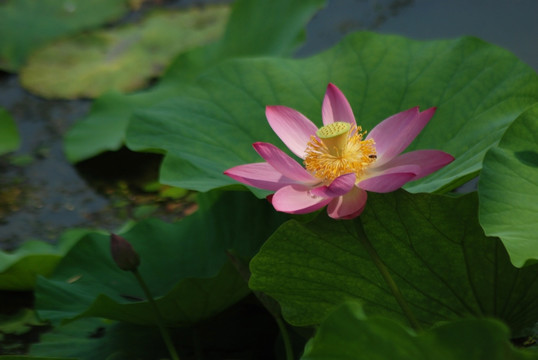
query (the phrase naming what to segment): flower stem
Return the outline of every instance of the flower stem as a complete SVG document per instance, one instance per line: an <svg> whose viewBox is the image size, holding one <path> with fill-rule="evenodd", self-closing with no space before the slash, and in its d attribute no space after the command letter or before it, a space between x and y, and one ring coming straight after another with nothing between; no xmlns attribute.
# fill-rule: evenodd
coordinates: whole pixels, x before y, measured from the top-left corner
<svg viewBox="0 0 538 360"><path fill-rule="evenodd" d="M357 227L357 237L359 241L364 247L373 262L389 287L394 297L398 303L409 322L415 331L419 331L423 329L412 312L410 306L404 298L399 288L393 279L387 267L382 260L364 232L360 220L355 220Z"/></svg>
<svg viewBox="0 0 538 360"><path fill-rule="evenodd" d="M275 319L280 331L283 340L286 356L286 360L294 360L294 358L292 346L288 331L286 326L283 320L280 316L274 316Z"/></svg>
<svg viewBox="0 0 538 360"><path fill-rule="evenodd" d="M169 352L172 360L179 360L179 357L174 346L172 342L169 334L167 330L164 325L164 321L158 309L157 305L148 288L145 282L140 274L137 269L132 271L134 275L139 283L147 298L152 307L155 314L155 318L162 337Z"/></svg>

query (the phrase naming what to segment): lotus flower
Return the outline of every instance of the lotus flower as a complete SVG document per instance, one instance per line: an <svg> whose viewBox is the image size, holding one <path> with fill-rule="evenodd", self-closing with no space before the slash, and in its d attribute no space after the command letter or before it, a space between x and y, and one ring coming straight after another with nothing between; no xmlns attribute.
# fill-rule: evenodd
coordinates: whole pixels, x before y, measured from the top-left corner
<svg viewBox="0 0 538 360"><path fill-rule="evenodd" d="M396 114L379 123L367 136L356 123L351 107L342 92L334 84L329 84L322 105L323 127L318 129L310 120L296 110L283 106L266 106L266 116L271 127L289 149L302 160L304 167L280 149L269 143L257 142L252 145L265 162L240 165L227 170L223 173L244 184L276 192L268 197L277 211L298 214L313 212L327 205L328 216L337 219L349 219L360 215L366 204L368 191L382 193L394 191L410 181L419 179L445 166L455 159L445 152L434 150L418 150L401 154L425 126L435 113L435 107L421 112L416 107Z"/></svg>

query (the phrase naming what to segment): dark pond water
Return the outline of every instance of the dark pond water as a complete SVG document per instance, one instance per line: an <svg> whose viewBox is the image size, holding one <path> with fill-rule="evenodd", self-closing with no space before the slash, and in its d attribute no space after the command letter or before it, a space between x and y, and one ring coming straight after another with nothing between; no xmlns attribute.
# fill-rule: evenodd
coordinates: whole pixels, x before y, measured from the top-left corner
<svg viewBox="0 0 538 360"><path fill-rule="evenodd" d="M22 146L14 153L0 157L0 248L11 249L31 237L54 242L62 231L71 227L87 227L113 230L125 222L131 215L128 210L137 205L152 203L152 197L145 196L127 183L129 179L156 175L157 161L147 161L148 169L140 169L133 165L138 161L124 153L99 158L76 169L67 162L62 151L62 136L73 122L88 112L90 101L50 101L33 96L21 88L16 75L0 73L0 105L8 110L16 120L22 139ZM531 66L538 70L538 41L537 0L449 0L330 0L327 7L313 18L307 29L307 43L298 51L297 56L308 56L331 46L347 33L357 30L366 30L404 35L416 39L450 38L465 35L473 35L510 50ZM178 216L186 209L181 206L167 209L170 216ZM118 169L118 158L123 166Z"/></svg>

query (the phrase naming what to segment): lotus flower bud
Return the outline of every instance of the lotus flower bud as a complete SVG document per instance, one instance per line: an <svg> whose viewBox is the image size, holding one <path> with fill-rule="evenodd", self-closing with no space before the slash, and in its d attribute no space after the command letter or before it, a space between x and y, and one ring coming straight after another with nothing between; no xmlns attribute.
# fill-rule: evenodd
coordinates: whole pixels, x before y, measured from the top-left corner
<svg viewBox="0 0 538 360"><path fill-rule="evenodd" d="M124 238L120 236L115 234L110 234L110 244L111 254L113 259L120 269L127 271L135 271L138 267L140 263L140 258L137 252L133 248L131 244Z"/></svg>

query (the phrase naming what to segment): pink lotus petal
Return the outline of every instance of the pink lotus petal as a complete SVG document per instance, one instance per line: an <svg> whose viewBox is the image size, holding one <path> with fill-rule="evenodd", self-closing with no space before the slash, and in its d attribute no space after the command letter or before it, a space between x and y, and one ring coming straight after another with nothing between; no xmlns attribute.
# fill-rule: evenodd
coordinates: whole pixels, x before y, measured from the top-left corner
<svg viewBox="0 0 538 360"><path fill-rule="evenodd" d="M337 121L350 123L352 125L356 125L355 119L350 104L342 92L333 84L329 84L327 88L322 107L322 112L323 124L327 125Z"/></svg>
<svg viewBox="0 0 538 360"><path fill-rule="evenodd" d="M253 144L253 146L260 156L276 170L286 177L291 179L311 185L317 184L321 181L314 177L293 159L273 144L258 142Z"/></svg>
<svg viewBox="0 0 538 360"><path fill-rule="evenodd" d="M324 198L312 195L309 190L311 188L300 185L290 185L282 188L274 194L271 200L273 206L278 211L295 214L302 214L312 212L319 209L328 204L331 200L331 198Z"/></svg>
<svg viewBox="0 0 538 360"><path fill-rule="evenodd" d="M355 186L356 176L354 173L350 173L341 176L332 181L329 186L322 186L315 188L310 191L311 194L316 196L334 198L345 194L351 190Z"/></svg>
<svg viewBox="0 0 538 360"><path fill-rule="evenodd" d="M416 180L428 175L440 169L455 160L453 156L442 151L436 150L418 150L402 154L396 157L387 163L383 165L383 168L398 167L408 165L414 165L420 168L416 173L415 177L411 180Z"/></svg>
<svg viewBox="0 0 538 360"><path fill-rule="evenodd" d="M369 191L380 193L392 192L398 189L408 182L415 178L415 172L396 172L392 173L383 173L380 175L375 176L359 182L358 186L362 189Z"/></svg>
<svg viewBox="0 0 538 360"><path fill-rule="evenodd" d="M255 163L240 165L232 168L225 171L224 174L238 181L247 185L263 189L274 191L278 190L283 187L291 184L295 184L298 182L284 176L270 165L264 162L265 163Z"/></svg>
<svg viewBox="0 0 538 360"><path fill-rule="evenodd" d="M329 216L336 219L351 219L360 215L364 209L366 204L367 198L367 192L355 186L351 191L344 195L334 199L329 203L327 210Z"/></svg>
<svg viewBox="0 0 538 360"><path fill-rule="evenodd" d="M396 114L384 120L371 130L366 139L374 138L377 154L377 164L381 165L389 161L406 149L409 145L426 125L433 115L436 109L432 108L419 113L418 107L416 107Z"/></svg>
<svg viewBox="0 0 538 360"><path fill-rule="evenodd" d="M270 125L273 130L291 151L299 157L304 159L306 147L312 135L316 134L317 127L307 118L296 110L283 106L266 106L266 116Z"/></svg>
<svg viewBox="0 0 538 360"><path fill-rule="evenodd" d="M387 163L382 166L374 166L366 170L361 179L364 180L382 175L392 174L397 173L409 173L418 174L421 170L419 164L410 163L408 164L402 164L398 166L395 165L390 167Z"/></svg>

